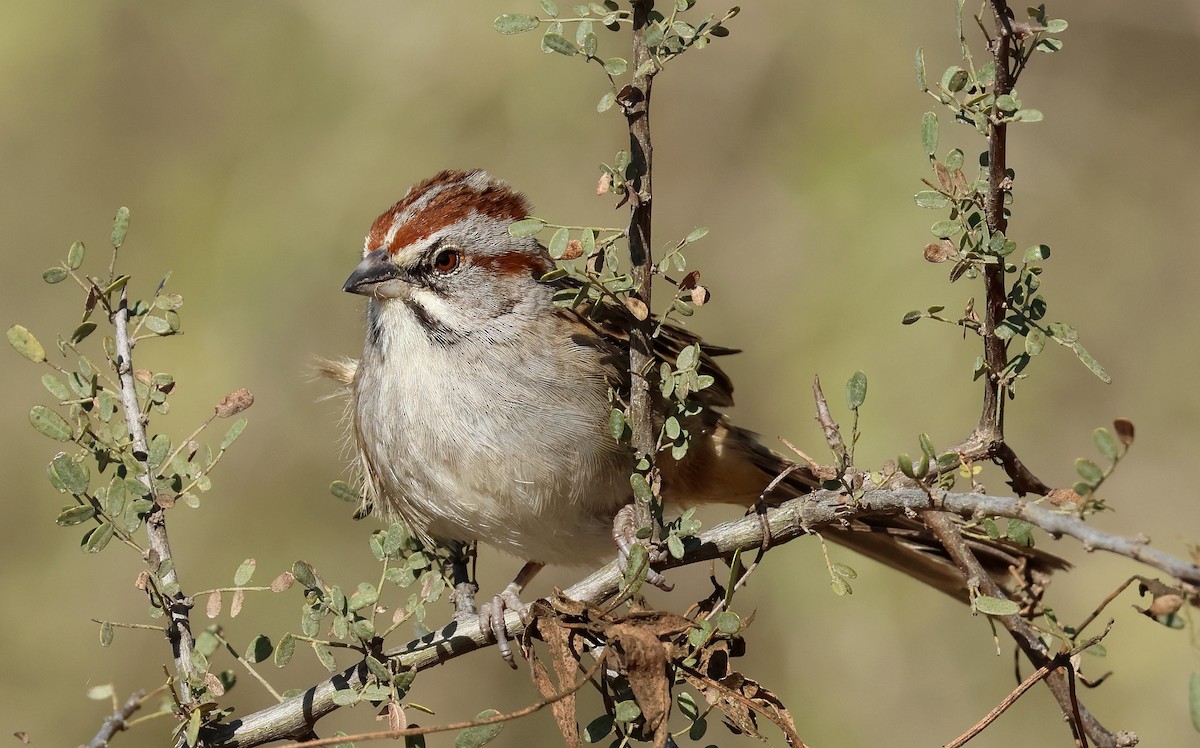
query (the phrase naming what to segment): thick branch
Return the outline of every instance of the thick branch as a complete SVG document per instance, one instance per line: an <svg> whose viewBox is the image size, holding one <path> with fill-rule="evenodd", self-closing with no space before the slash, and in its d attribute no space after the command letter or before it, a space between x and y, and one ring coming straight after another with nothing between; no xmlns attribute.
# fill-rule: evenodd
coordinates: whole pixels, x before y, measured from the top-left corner
<svg viewBox="0 0 1200 748"><path fill-rule="evenodd" d="M628 234L633 284L632 296L642 302L646 310L651 310L653 267L651 236L652 214L652 147L650 133L649 107L654 68L650 65L651 53L646 43L645 34L650 22L649 16L654 4L653 0L635 0L633 4L632 65L637 72L631 84L622 90L620 100L630 135L630 173L627 191L630 201L630 219ZM630 419L633 447L639 457L653 458L658 436L658 419L652 395L653 383L651 379L657 372L652 352L653 318L647 314L630 332ZM648 526L652 523L649 506L638 501L638 525Z"/></svg>
<svg viewBox="0 0 1200 748"><path fill-rule="evenodd" d="M131 436L135 457L141 467L141 475L136 476L146 489L146 496L153 501L154 495L151 471L147 462L148 451L144 417L137 400L132 361L132 343L128 331L129 313L126 287L122 287L120 302L111 319L115 334L116 366L120 384L120 397L126 424ZM163 597L170 601L168 632L176 671L180 681L179 695L182 703L188 705L193 703L190 683L193 673L191 655L194 643L190 626L189 611L190 604L180 590L173 595ZM178 578L171 552L165 520L165 509L156 502L145 520L149 545L146 562L152 573L157 574L164 585L178 585Z"/></svg>
<svg viewBox="0 0 1200 748"><path fill-rule="evenodd" d="M984 265L985 301L981 332L984 340L984 358L987 369L983 408L975 436L982 445L1000 443L1004 440L1003 421L1004 395L1001 373L1008 365L1006 342L995 334L1003 321L1006 308L1006 295L1003 264L999 262ZM1007 221L1004 214L1004 198L1012 186L1007 174L1006 155L1006 128L998 108L993 105L988 143L988 186L985 198L985 215L989 236L1007 231ZM993 0L992 6L996 21L997 37L992 47L996 70L993 94L996 98L1011 92L1013 85L1010 73L1011 32L1007 17L1008 9L1005 0Z"/></svg>
<svg viewBox="0 0 1200 748"><path fill-rule="evenodd" d="M1150 548L1144 540L1110 535L1089 526L1074 516L1054 512L1025 500L972 493L942 495L934 501L921 489L869 490L852 505L843 493L821 490L768 509L764 515L752 514L712 528L687 544L684 559L667 558L660 568L688 565L759 548L767 530L773 547L786 543L824 525L838 525L856 516L898 514L934 509L966 517L993 515L1024 519L1054 534L1078 538L1088 549L1101 549L1136 559L1191 584L1200 584L1200 566ZM244 748L308 733L319 719L337 708L332 699L335 690L360 687L366 676L365 668L355 665L291 699L231 722L210 738L209 745ZM473 621L452 623L435 632L387 652L404 668L423 670L488 645L491 638ZM566 597L598 605L618 591L622 570L612 562L565 591ZM525 627L518 614L510 612L504 620L511 638L518 638Z"/></svg>

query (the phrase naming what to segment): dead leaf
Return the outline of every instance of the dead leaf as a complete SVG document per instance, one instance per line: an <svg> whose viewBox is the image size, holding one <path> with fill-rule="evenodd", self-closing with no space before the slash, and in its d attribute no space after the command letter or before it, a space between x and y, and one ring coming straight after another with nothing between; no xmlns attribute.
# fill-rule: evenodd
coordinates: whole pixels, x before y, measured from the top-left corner
<svg viewBox="0 0 1200 748"><path fill-rule="evenodd" d="M666 649L650 627L645 627L632 623L621 623L610 626L607 632L610 644L619 648L620 669L626 676L634 696L645 720L647 729L653 731L655 748L664 748L668 734L667 721L671 705L671 684L668 678Z"/></svg>
<svg viewBox="0 0 1200 748"><path fill-rule="evenodd" d="M640 321L646 319L649 313L646 304L639 299L632 297L625 297L623 300L626 307L634 317Z"/></svg>
<svg viewBox="0 0 1200 748"><path fill-rule="evenodd" d="M1133 443L1135 436L1135 429L1134 424L1130 420L1123 418L1114 419L1113 425L1117 436L1124 446L1129 447Z"/></svg>
<svg viewBox="0 0 1200 748"><path fill-rule="evenodd" d="M553 683L546 668L532 646L527 647L531 675L537 688L544 698L549 699L573 686L578 663L569 645L570 632L550 614L537 618L535 624L539 637L548 643L558 684ZM579 748L581 742L576 715L576 694L571 694L551 704L551 709L560 732L568 748Z"/></svg>
<svg viewBox="0 0 1200 748"><path fill-rule="evenodd" d="M561 257L562 260L574 260L583 255L582 245L581 241L577 239L570 239Z"/></svg>
<svg viewBox="0 0 1200 748"><path fill-rule="evenodd" d="M595 192L597 196L603 196L609 192L612 182L612 174L606 170L601 175L598 181Z"/></svg>
<svg viewBox="0 0 1200 748"><path fill-rule="evenodd" d="M702 306L708 302L710 298L710 293L707 287L703 286L697 286L691 290L690 299L693 305L698 307Z"/></svg>
<svg viewBox="0 0 1200 748"><path fill-rule="evenodd" d="M249 408L254 403L254 397L246 388L241 388L227 395L215 406L214 411L217 417L223 418L227 418L237 414Z"/></svg>
<svg viewBox="0 0 1200 748"><path fill-rule="evenodd" d="M941 263L953 258L958 254L957 250L954 244L946 238L940 241L927 244L924 249L924 259L931 263Z"/></svg>
<svg viewBox="0 0 1200 748"><path fill-rule="evenodd" d="M222 594L219 590L211 593L207 599L205 609L206 616L211 619L217 617L220 613L222 609Z"/></svg>
<svg viewBox="0 0 1200 748"><path fill-rule="evenodd" d="M230 617L233 618L238 616L241 611L244 601L245 593L243 589L239 588L234 591L230 608Z"/></svg>

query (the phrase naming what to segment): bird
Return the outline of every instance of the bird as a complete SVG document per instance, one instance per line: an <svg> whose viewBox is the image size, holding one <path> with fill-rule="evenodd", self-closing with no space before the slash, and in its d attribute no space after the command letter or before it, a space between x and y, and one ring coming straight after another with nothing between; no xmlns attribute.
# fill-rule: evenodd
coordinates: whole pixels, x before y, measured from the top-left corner
<svg viewBox="0 0 1200 748"><path fill-rule="evenodd" d="M637 318L629 308L581 294L577 305L556 304L555 293L580 287L569 277L551 279L557 264L536 237L510 234L510 225L531 215L530 202L506 182L479 170L445 170L415 185L371 224L358 263L342 290L367 297L365 341L361 358L328 366L326 373L347 385L350 420L367 503L387 519L401 521L427 544L484 543L527 563L511 584L481 609L481 623L504 646L503 610L525 611L519 593L543 565L594 566L615 556L613 521L632 501L633 450L610 433L610 413L626 404L630 387L628 342ZM752 507L775 478L790 470L767 499L775 502L807 493L817 484L811 470L798 467L762 444L754 433L733 425L721 409L732 405L733 384L715 359L737 351L709 344L681 326L666 321L653 341L655 357L673 366L687 348L707 386L690 394L696 411L683 421L690 438L687 452L676 460L669 451L657 453L663 503L670 510L715 502ZM936 540L915 518L881 516L822 531L824 536L892 566L946 593L966 600L967 583ZM1046 571L1063 566L1053 555L999 542L975 542L999 577L1024 558Z"/></svg>

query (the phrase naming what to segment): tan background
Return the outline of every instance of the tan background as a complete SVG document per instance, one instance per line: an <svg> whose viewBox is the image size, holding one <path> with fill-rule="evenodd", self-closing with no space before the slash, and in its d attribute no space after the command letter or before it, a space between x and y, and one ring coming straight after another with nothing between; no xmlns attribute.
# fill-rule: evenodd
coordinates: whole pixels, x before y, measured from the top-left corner
<svg viewBox="0 0 1200 748"><path fill-rule="evenodd" d="M0 214L4 267L0 322L23 322L48 342L77 319L71 289L43 286L38 275L81 238L99 263L115 208L130 205L134 222L122 264L145 294L167 269L185 298L185 337L141 347L139 364L178 375L172 414L157 425L180 438L227 391L245 385L258 396L248 431L220 470L201 510L177 509L172 528L183 582L190 591L229 583L240 560L256 555L263 582L301 556L346 586L377 574L365 543L371 524L355 524L325 486L343 474L337 407L305 373L311 355L353 355L360 346L361 300L340 293L370 221L412 183L444 167L485 167L528 192L540 215L568 223L622 221L592 190L598 167L625 143L619 115L594 113L604 82L577 60L542 56L535 36L501 37L490 28L497 12L536 9L536 3L342 2L70 3L41 1L0 7ZM704 223L713 232L692 254L715 299L693 325L711 339L747 350L728 365L739 384L738 423L822 453L807 384L819 372L837 398L855 368L871 377L860 454L866 464L915 449L918 432L949 446L975 419L974 347L940 325L899 326L904 311L941 302L953 309L977 291L920 260L935 213L914 208L911 197L927 167L919 145L918 118L932 104L913 85L912 50L923 44L934 79L955 57L951 3L750 3L728 38L672 64L655 88L657 236L662 243ZM1141 7L1108 0L1074 4L1062 54L1037 58L1019 93L1048 120L1013 129L1010 161L1018 173L1012 235L1022 247L1044 241L1055 250L1044 277L1051 317L1072 322L1115 379L1107 388L1062 350L1046 351L1011 411L1012 440L1034 469L1052 483L1070 483L1074 457L1092 455L1090 429L1123 415L1138 423L1139 442L1105 494L1116 510L1094 520L1110 532L1146 532L1173 554L1200 538L1200 502L1195 501L1197 250L1200 6L1181 0ZM743 669L780 693L811 746L941 745L972 723L1011 689L1011 655L995 656L989 627L961 607L867 562L838 552L861 573L851 599L830 594L816 543L801 542L775 553L742 599L742 610L759 609ZM84 700L86 686L113 681L120 694L157 682L168 649L153 633L119 631L112 649L100 649L93 617L142 622L146 606L132 586L138 560L115 544L96 559L79 553L77 535L52 524L59 502L41 473L57 447L27 427L29 405L48 401L34 366L10 353L0 356L6 518L0 529L4 621L0 732L27 731L35 745L77 745L95 732L106 706ZM1110 608L1119 617L1105 661L1087 660L1090 672L1117 671L1087 702L1109 727L1135 729L1153 746L1195 744L1185 705L1188 674L1198 668L1189 632L1166 631L1129 612L1128 594ZM422 676L410 696L449 721L535 701L526 673L511 674L487 653ZM1136 565L1045 540L1082 567L1052 590L1062 619L1078 621ZM976 742L979 746L1066 745L1070 738L1047 694L1038 689ZM297 625L298 593L275 600L253 598L228 631L240 648L260 629L275 638ZM546 713L510 726L497 745L553 742L552 719ZM303 652L283 674L265 667L280 688L306 685L320 676L312 657ZM266 693L244 674L232 700L242 712L267 704ZM165 719L120 738L119 745L164 745ZM375 729L366 709L323 722L321 731ZM943 144L976 153L980 144L943 114ZM498 588L518 564L488 555L484 587ZM751 745L714 724L705 743ZM601 37L605 54L625 54L611 37ZM571 576L539 579L539 594ZM687 588L667 600L683 606Z"/></svg>

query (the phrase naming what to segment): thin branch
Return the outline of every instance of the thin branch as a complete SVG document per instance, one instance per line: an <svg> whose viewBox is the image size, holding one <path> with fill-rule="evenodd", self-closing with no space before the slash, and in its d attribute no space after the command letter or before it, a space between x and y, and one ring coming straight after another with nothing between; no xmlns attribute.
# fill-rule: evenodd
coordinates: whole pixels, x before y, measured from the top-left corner
<svg viewBox="0 0 1200 748"><path fill-rule="evenodd" d="M682 559L667 557L658 568L682 566L759 548L767 532L776 547L826 525L838 526L857 516L897 515L933 509L966 517L997 516L1024 519L1057 535L1076 537L1087 547L1125 555L1166 572L1190 584L1200 584L1200 566L1150 548L1143 539L1118 537L1095 529L1074 516L1057 513L1025 500L972 493L939 495L935 500L920 489L868 490L853 504L845 494L823 489L767 509L763 516L755 513L704 531ZM362 687L368 676L364 665L357 664L292 698L219 727L208 739L211 746L246 748L307 733L318 720L338 708L333 701L334 691ZM425 670L489 645L490 635L481 631L476 620L453 621L439 630L385 652L402 669ZM622 568L612 562L563 592L572 600L599 605L619 590ZM505 627L511 639L518 638L526 626L514 611L505 616Z"/></svg>
<svg viewBox="0 0 1200 748"><path fill-rule="evenodd" d="M1039 668L1023 681L993 709L969 729L957 738L944 746L944 748L960 748L984 730L1009 708L1032 687L1058 669L1066 669L1070 678L1074 675L1071 660L1075 655L1102 641L1108 633L1108 628L1104 633L1092 638L1068 651L1060 652L1049 662Z"/></svg>
<svg viewBox="0 0 1200 748"><path fill-rule="evenodd" d="M106 748L113 737L119 732L125 729L129 719L142 705L142 700L145 694L145 690L139 690L130 695L126 701L108 717L104 721L96 735L82 748Z"/></svg>
<svg viewBox="0 0 1200 748"><path fill-rule="evenodd" d="M146 496L153 501L154 495L150 469L147 460L148 450L145 429L145 418L137 401L132 362L132 344L128 329L129 317L127 287L122 287L119 306L111 317L115 335L116 359L115 363L120 383L120 396L126 424L132 439L133 453L141 468L141 475L136 476L146 489ZM191 655L194 644L189 615L190 603L180 589L169 598L170 603L166 612L169 619L168 634L180 686L179 700L186 706L194 703L190 682L194 674ZM165 509L156 502L145 520L149 547L145 560L152 573L157 574L163 569L160 578L164 585L178 585L176 566L173 562L165 520Z"/></svg>
<svg viewBox="0 0 1200 748"><path fill-rule="evenodd" d="M967 545L958 527L945 513L937 511L924 511L920 513L927 526L938 538L972 587L987 596L1005 599L1005 594L983 567ZM1086 748L1086 735L1090 734L1100 746L1116 746L1116 737L1095 719L1075 698L1070 679L1056 670L1046 675L1045 682L1064 714L1069 717L1078 747ZM1015 614L990 617L1006 628L1018 646L1035 666L1042 667L1051 663L1052 658L1038 634L1026 620Z"/></svg>

